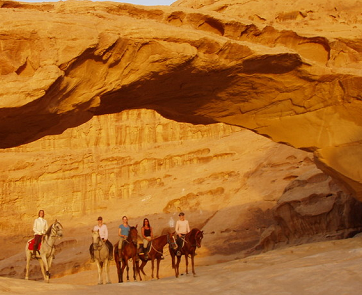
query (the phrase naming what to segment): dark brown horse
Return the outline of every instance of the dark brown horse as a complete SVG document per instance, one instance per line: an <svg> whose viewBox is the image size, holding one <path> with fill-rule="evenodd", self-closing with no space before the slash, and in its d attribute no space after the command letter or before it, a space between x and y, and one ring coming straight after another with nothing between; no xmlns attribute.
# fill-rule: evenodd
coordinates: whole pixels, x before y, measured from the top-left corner
<svg viewBox="0 0 362 295"><path fill-rule="evenodd" d="M148 259L146 260L143 254L139 256L142 261L140 268L140 271L145 275L146 275L143 269L146 264L147 264L148 260L151 260L152 266L152 280L154 277L154 261L156 258L157 262L157 272L156 276L158 280L159 278L159 267L163 254L163 249L167 242L172 249L176 249L177 247L175 239L172 233L167 233L169 234L162 235L150 241L150 249L148 253Z"/></svg>
<svg viewBox="0 0 362 295"><path fill-rule="evenodd" d="M141 281L142 279L140 274L139 267L137 259L137 242L138 232L136 227L131 226L128 236L123 245L122 250L119 250L118 247L119 241L114 246L114 257L116 264L119 282L119 283L123 283L123 274L125 267L127 271L127 281L129 281L129 271L128 260L132 258L133 266L133 277L136 282L136 272L137 272Z"/></svg>
<svg viewBox="0 0 362 295"><path fill-rule="evenodd" d="M192 266L192 271L194 276L196 275L194 267L194 259L196 248L200 248L201 246L201 242L203 238L203 232L196 228L195 228L185 235L182 249L181 250L181 254L185 256L186 264L186 274L188 274L188 257L190 254ZM175 273L176 279L179 275L179 265L181 260L181 256L176 256L176 251L170 248L169 249L172 260L172 266L175 270ZM177 261L175 264L175 257L177 257Z"/></svg>

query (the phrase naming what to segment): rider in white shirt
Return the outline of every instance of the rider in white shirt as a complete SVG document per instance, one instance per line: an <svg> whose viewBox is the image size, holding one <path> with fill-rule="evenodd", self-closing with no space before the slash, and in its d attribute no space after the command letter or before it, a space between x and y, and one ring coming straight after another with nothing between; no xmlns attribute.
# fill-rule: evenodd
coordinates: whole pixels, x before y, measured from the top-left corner
<svg viewBox="0 0 362 295"><path fill-rule="evenodd" d="M95 231L99 230L99 234L101 238L105 243L107 246L109 250L109 260L113 260L113 247L112 243L108 240L108 229L106 225L106 224L103 223L103 219L101 216L97 218L98 224L94 226L93 230ZM93 243L92 245L91 243L89 251L90 249L91 260L94 261L94 254Z"/></svg>
<svg viewBox="0 0 362 295"><path fill-rule="evenodd" d="M178 245L177 254L177 256L181 256L181 250L183 241L183 237L189 232L190 232L190 229L188 220L185 220L185 214L182 212L180 212L179 217L180 218L176 223L175 229L177 236L177 241L176 241Z"/></svg>
<svg viewBox="0 0 362 295"><path fill-rule="evenodd" d="M45 212L44 214L44 210L40 210L38 213L38 217L39 218L35 219L33 227L34 235L34 244L32 256L35 257L36 257L36 252L38 249L40 242L41 244L42 237L46 232L48 228L48 226L47 222L44 218Z"/></svg>

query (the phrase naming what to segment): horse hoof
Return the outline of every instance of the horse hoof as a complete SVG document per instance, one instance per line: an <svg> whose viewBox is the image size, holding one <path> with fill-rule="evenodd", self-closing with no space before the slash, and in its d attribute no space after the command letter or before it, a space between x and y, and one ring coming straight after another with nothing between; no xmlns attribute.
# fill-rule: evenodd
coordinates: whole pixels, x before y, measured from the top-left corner
<svg viewBox="0 0 362 295"><path fill-rule="evenodd" d="M107 282L107 284L113 284L111 282Z"/></svg>

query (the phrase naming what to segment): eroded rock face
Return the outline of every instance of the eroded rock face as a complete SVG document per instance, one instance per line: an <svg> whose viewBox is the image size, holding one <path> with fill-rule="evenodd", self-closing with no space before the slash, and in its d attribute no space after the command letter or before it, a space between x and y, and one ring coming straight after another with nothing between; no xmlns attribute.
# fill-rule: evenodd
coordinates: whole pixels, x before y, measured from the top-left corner
<svg viewBox="0 0 362 295"><path fill-rule="evenodd" d="M173 120L204 124L219 122L246 127L280 142L315 153L319 167L343 183L356 197L361 199L362 181L359 165L362 161L359 147L362 139L361 66L362 54L360 2L356 0L340 1L284 1L275 5L275 1L259 1L242 4L237 1L178 1L170 7L144 7L118 3L68 2L29 4L5 1L0 2L1 35L0 148L7 148L30 142L50 134L58 134L69 128L82 124L95 115L119 112L126 109L150 108Z"/></svg>
<svg viewBox="0 0 362 295"><path fill-rule="evenodd" d="M271 214L274 219L274 223L262 233L259 243L253 249L254 251L274 249L283 245L299 244L328 239L338 239L351 237L362 230L362 217L360 213L362 210L362 203L345 193L342 188L335 183L331 177L314 169L312 169L305 174L300 176L294 180L286 187L285 191L273 209Z"/></svg>
<svg viewBox="0 0 362 295"><path fill-rule="evenodd" d="M62 276L90 268L88 249L90 239L89 232L100 214L108 225L110 241L114 243L118 240L118 226L123 215L129 216L131 225L140 224L146 215L151 221L156 235L173 230L179 210L185 211L192 227L201 228L204 232L203 247L198 250L199 257L211 255L218 261L229 260L247 253L252 253L302 241L319 241L329 237L342 238L357 230L361 217L354 213L362 209L359 202L331 183L330 177L317 169L313 161L313 154L276 143L247 130L225 124L195 125L167 120L152 110L128 110L117 114L97 116L80 126L66 130L63 134L47 136L34 142L0 151L0 230L5 236L0 257L0 275L23 278L24 266L23 246L32 233L32 222L40 208L45 209L47 222L52 223L56 217L64 225L64 237L57 248L56 263L52 268L55 276ZM36 263L32 269L32 276L42 278ZM279 230L268 236L274 225L280 225ZM9 226L9 211L13 217ZM80 254L72 256L69 251ZM279 221L275 221L274 216L279 216Z"/></svg>

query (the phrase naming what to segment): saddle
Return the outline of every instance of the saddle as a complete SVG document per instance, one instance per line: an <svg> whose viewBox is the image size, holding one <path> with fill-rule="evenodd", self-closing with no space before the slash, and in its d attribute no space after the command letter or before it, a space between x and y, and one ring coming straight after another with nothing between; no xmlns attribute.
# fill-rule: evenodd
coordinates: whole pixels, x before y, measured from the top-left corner
<svg viewBox="0 0 362 295"><path fill-rule="evenodd" d="M35 240L34 238L29 241L28 242L28 249L32 251L34 248ZM41 248L42 243L40 242L38 246L38 250L37 248L38 252Z"/></svg>

